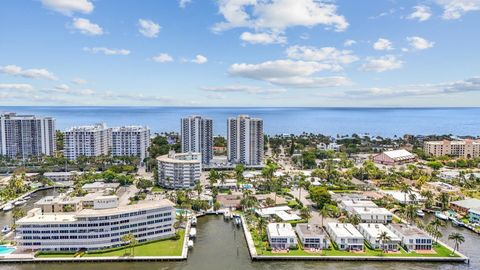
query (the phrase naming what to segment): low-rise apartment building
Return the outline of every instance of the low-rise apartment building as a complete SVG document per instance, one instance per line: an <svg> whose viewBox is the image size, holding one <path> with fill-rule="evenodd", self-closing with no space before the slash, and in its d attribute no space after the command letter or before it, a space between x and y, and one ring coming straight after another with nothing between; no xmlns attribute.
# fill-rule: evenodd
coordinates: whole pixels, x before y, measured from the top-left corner
<svg viewBox="0 0 480 270"><path fill-rule="evenodd" d="M343 199L345 200L341 200L339 204L340 209L344 210L348 212L352 212L353 210L353 208L360 207L362 207L373 208L378 206L373 202L369 200L355 200Z"/></svg>
<svg viewBox="0 0 480 270"><path fill-rule="evenodd" d="M339 250L364 250L364 238L360 232L355 228L355 226L349 223L328 223L327 227L327 231L332 241L335 242Z"/></svg>
<svg viewBox="0 0 480 270"><path fill-rule="evenodd" d="M172 151L167 155L161 156L157 158L158 166L158 184L164 187L173 189L192 188L200 179L202 167L201 153L194 153L190 152L186 153L176 153Z"/></svg>
<svg viewBox="0 0 480 270"><path fill-rule="evenodd" d="M425 250L432 250L432 238L425 232L417 227L405 224L389 224L388 228L401 239L401 243L404 248L408 251Z"/></svg>
<svg viewBox="0 0 480 270"><path fill-rule="evenodd" d="M297 238L295 232L292 227L290 223L269 223L267 227L267 233L269 244L272 249L277 249L286 250L293 246L297 246Z"/></svg>
<svg viewBox="0 0 480 270"><path fill-rule="evenodd" d="M329 247L329 239L326 233L323 228L317 225L304 223L302 224L296 224L295 230L302 244L304 249L325 249Z"/></svg>
<svg viewBox="0 0 480 270"><path fill-rule="evenodd" d="M357 227L359 231L364 237L365 239L373 249L380 249L390 251L397 251L401 242L401 239L389 229L385 225L381 224L361 223ZM382 233L386 233L388 240L383 240L379 237Z"/></svg>
<svg viewBox="0 0 480 270"><path fill-rule="evenodd" d="M121 241L121 237L126 234L132 233L139 243L174 236L175 209L173 203L167 200L157 201L144 201L137 204L122 206L118 206L118 199L106 197L98 198L91 209L83 208L79 202L70 202L78 207L75 211L65 212L63 207L56 208L54 199L49 207L47 202L42 203L42 208L35 208L29 211L26 216L18 220L15 239L19 250L40 251L63 251L98 250L118 247L127 244Z"/></svg>
<svg viewBox="0 0 480 270"><path fill-rule="evenodd" d="M451 141L447 140L439 141L430 141L424 142L424 151L428 154L434 156L455 156L467 158L467 159L479 157L480 155L480 140L464 139L466 140L459 140Z"/></svg>
<svg viewBox="0 0 480 270"><path fill-rule="evenodd" d="M391 212L384 208L374 207L354 207L351 213L351 215L356 215L358 216L361 223L380 223L384 224L391 223L393 218L393 214Z"/></svg>

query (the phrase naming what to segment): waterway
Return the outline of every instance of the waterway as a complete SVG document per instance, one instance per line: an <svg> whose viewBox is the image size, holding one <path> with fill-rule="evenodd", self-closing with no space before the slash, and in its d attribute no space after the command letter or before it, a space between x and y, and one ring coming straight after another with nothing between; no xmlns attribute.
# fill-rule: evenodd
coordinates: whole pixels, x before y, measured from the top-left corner
<svg viewBox="0 0 480 270"><path fill-rule="evenodd" d="M310 269L333 270L337 269L348 270L389 270L406 269L425 270L429 269L450 270L480 270L480 236L462 228L454 227L449 223L443 231L443 241L448 242L448 234L454 231L459 231L467 238L460 250L471 258L470 264L415 263L363 262L295 262L291 261L265 262L252 262L249 257L243 232L229 223L225 222L221 216L206 216L198 219L198 231L194 249L190 251L188 260L179 262L99 263L94 264L90 263L60 264L56 263L42 264L18 264L0 265L0 270L89 270L93 269L112 270L215 270L225 270L229 269L236 270L299 270ZM5 217L3 212L0 216L0 222Z"/></svg>

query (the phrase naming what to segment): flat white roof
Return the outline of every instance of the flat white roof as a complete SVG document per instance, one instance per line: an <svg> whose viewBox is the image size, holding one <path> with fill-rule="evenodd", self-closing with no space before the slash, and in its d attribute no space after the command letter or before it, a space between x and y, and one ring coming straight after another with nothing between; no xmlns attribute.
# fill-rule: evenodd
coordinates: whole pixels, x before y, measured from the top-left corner
<svg viewBox="0 0 480 270"><path fill-rule="evenodd" d="M373 208L378 206L373 202L368 200L367 200L342 200L342 203L347 207L369 207Z"/></svg>
<svg viewBox="0 0 480 270"><path fill-rule="evenodd" d="M282 211L288 211L292 209L288 206L277 206L275 207L271 207L258 209L256 210L257 214L264 216L265 215L273 215L277 213L275 212Z"/></svg>
<svg viewBox="0 0 480 270"><path fill-rule="evenodd" d="M300 220L302 218L295 214L290 214L284 211L277 211L275 214L284 221Z"/></svg>
<svg viewBox="0 0 480 270"><path fill-rule="evenodd" d="M392 215L392 213L390 211L385 208L371 207L354 207L353 210L354 213L362 215L363 214L382 215Z"/></svg>
<svg viewBox="0 0 480 270"><path fill-rule="evenodd" d="M328 226L333 233L338 237L347 238L362 238L363 240L363 236L352 224L348 223L328 223Z"/></svg>
<svg viewBox="0 0 480 270"><path fill-rule="evenodd" d="M404 149L398 149L400 150L395 150L387 151L383 152L384 154L393 159L398 160L408 159L415 158L415 155Z"/></svg>
<svg viewBox="0 0 480 270"><path fill-rule="evenodd" d="M364 230L370 237L378 237L381 233L386 232L387 234L391 239L391 241L400 241L401 239L383 224L382 224L360 223L362 224L357 225Z"/></svg>
<svg viewBox="0 0 480 270"><path fill-rule="evenodd" d="M290 223L269 223L267 228L269 233L271 237L296 237L296 235Z"/></svg>
<svg viewBox="0 0 480 270"><path fill-rule="evenodd" d="M390 195L396 200L400 202L404 202L405 198L405 193L400 191L392 190L382 190L383 193L389 195ZM418 193L413 191L412 190L411 194L415 194L417 202L418 201L423 201L426 199ZM411 202L411 200L409 194L407 194L406 199L406 203Z"/></svg>

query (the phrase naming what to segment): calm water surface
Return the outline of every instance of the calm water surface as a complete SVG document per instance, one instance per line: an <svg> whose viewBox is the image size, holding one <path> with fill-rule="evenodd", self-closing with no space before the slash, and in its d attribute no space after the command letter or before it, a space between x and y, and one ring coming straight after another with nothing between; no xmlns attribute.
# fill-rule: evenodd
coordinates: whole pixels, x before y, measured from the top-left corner
<svg viewBox="0 0 480 270"><path fill-rule="evenodd" d="M424 135L433 134L480 135L480 108L276 108L261 107L263 108L216 107L89 107L0 107L0 112L11 111L19 113L34 114L56 117L57 121L57 128L63 130L72 126L104 122L111 126L136 124L149 126L155 132L180 131L180 117L196 114L212 118L214 122L214 134L226 135L226 118L242 114L246 114L264 119L265 133L270 134L299 134L303 132L319 133L332 136L356 133L386 136L391 137L395 135L414 134Z"/></svg>
<svg viewBox="0 0 480 270"><path fill-rule="evenodd" d="M123 263L99 263L93 264L89 263L61 264L34 264L0 265L0 270L87 270L92 269L115 270L198 270L249 270L303 270L310 269L333 270L337 269L348 270L388 270L409 269L424 270L428 269L451 270L480 270L480 237L466 230L460 229L467 239L461 249L467 255L471 257L471 265L463 264L415 263L377 263L353 262L252 262L249 257L242 231L236 228L230 223L226 223L221 216L208 216L199 218L197 238L194 249L189 254L188 261L176 262ZM450 226L445 229L444 236L456 229Z"/></svg>

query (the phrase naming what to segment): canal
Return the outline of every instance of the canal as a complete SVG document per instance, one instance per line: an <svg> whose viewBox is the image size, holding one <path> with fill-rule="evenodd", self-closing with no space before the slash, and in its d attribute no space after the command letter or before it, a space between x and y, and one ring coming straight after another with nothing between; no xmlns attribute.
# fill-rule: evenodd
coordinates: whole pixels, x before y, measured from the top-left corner
<svg viewBox="0 0 480 270"><path fill-rule="evenodd" d="M443 241L448 243L448 234L454 231L458 231L464 235L466 241L461 247L461 251L471 259L470 264L411 263L365 262L295 262L291 261L267 262L251 262L242 230L235 227L230 223L225 222L221 216L206 216L198 219L198 231L194 249L189 252L188 260L179 262L119 263L102 263L38 264L18 264L0 265L0 270L88 270L92 269L113 270L209 270L249 270L297 270L310 269L333 270L339 269L346 270L388 270L407 269L424 270L428 269L451 270L480 270L480 236L462 228L454 227L449 223L443 230ZM4 224L10 213L0 213L0 224ZM426 221L432 217L427 215Z"/></svg>

